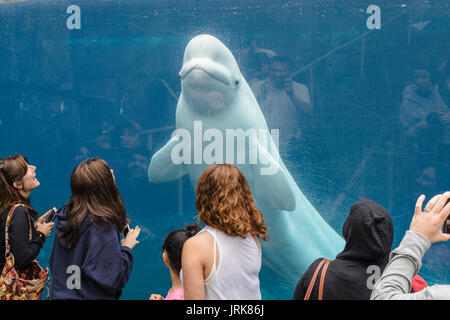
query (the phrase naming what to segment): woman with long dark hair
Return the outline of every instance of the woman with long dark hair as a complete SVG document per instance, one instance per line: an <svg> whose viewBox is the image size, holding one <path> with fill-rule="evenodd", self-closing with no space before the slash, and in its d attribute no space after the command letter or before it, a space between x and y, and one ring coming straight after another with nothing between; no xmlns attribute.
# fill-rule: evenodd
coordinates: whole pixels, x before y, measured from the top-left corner
<svg viewBox="0 0 450 320"><path fill-rule="evenodd" d="M24 268L30 264L38 255L46 239L49 235L55 223L44 224L45 217L50 213L50 211L39 218L36 210L31 207L30 200L30 195L33 190L39 187L40 183L36 178L36 167L29 164L27 159L21 155L9 156L0 160L0 267L3 269L5 262L5 227L8 214L11 209L15 208L12 214L12 218L9 225L8 231L10 249L15 259L15 266L19 268Z"/></svg>
<svg viewBox="0 0 450 320"><path fill-rule="evenodd" d="M112 171L104 160L95 158L86 160L79 164L73 171L71 179L71 187L72 195L68 203L57 212L56 235L53 249L50 260L50 267L53 280L50 293L52 299L118 299L127 281L133 265L133 258L131 251L138 242L137 238L140 232L140 228L130 229L126 226L128 222L126 211ZM127 234L121 242L120 237L121 231Z"/></svg>
<svg viewBox="0 0 450 320"><path fill-rule="evenodd" d="M261 267L261 250L258 238L267 240L268 234L268 229L263 220L262 214L256 206L248 184L246 178L238 168L229 164L215 164L206 169L197 182L196 195L196 207L198 211L198 217L206 226L195 236L187 240L183 247L182 258L182 268L184 288L184 299L189 300L193 299L220 300L261 300L259 274Z"/></svg>

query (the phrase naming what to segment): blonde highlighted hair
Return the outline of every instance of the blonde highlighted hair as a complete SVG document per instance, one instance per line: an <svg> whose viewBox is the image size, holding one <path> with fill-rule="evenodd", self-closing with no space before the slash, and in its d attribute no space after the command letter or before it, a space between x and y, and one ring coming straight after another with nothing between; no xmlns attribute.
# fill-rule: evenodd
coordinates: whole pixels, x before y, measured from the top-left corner
<svg viewBox="0 0 450 320"><path fill-rule="evenodd" d="M233 165L229 164L216 164L207 168L200 177L197 183L196 192L196 207L198 211L198 218L205 224L221 231L231 236L239 236L246 238L248 233L268 241L268 229L264 222L263 217L260 211L256 206L247 181L245 177L239 169Z"/></svg>

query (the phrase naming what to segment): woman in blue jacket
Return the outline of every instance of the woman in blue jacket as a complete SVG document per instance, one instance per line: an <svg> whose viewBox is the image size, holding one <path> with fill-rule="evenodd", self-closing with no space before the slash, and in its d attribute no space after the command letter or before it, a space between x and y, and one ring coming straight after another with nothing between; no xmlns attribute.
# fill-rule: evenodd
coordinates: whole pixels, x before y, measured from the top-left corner
<svg viewBox="0 0 450 320"><path fill-rule="evenodd" d="M120 232L124 231L128 221L125 208L120 194L115 183L113 172L103 159L89 159L79 164L72 173L71 182L72 195L68 203L57 212L56 233L54 244L50 260L52 283L50 293L52 299L119 299L121 292L127 281L133 265L133 257L131 251L137 243L140 228L130 229L124 239L120 242Z"/></svg>

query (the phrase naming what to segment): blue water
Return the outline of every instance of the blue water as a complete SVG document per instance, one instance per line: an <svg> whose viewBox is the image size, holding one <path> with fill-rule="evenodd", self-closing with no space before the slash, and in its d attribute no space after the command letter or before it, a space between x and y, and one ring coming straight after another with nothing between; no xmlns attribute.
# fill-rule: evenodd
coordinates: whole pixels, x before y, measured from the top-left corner
<svg viewBox="0 0 450 320"><path fill-rule="evenodd" d="M121 299L148 299L151 293L165 294L170 287L170 275L162 261L160 248L167 232L196 221L194 189L187 177L170 183L149 184L145 173L151 156L168 141L175 124L176 103L181 90L178 74L182 64L184 50L189 40L198 34L209 33L220 39L233 53L245 78L250 85L271 76L266 68L272 55L289 56L291 80L306 85L314 111L313 115L299 117L297 136L281 154L287 167L306 196L330 225L340 232L351 204L363 197L379 202L393 215L395 248L409 225L416 199L422 193L429 197L449 189L450 131L449 116L450 94L449 1L413 1L379 0L380 28L369 29L366 22L372 14L365 11L371 3L367 1L275 1L263 0L217 1L146 1L142 0L112 1L39 1L0 3L0 157L16 153L24 154L36 167L41 186L32 193L32 205L42 213L53 207L63 205L70 197L69 179L75 165L88 157L102 157L113 168L132 223L143 227L140 244L133 250L136 263ZM429 284L450 282L448 244L435 244L426 254L420 274ZM423 123L415 128L412 121L402 126L402 120L419 109L411 97L403 94L424 69L434 98L422 98L422 103L427 106L420 119ZM290 299L293 291L263 267L260 275L263 299ZM45 244L38 258L46 266L53 242L53 235ZM80 15L66 9L73 4L78 6ZM401 139L409 129L415 134L408 140ZM285 114L286 127L291 126L291 114ZM139 132L138 139L125 138Z"/></svg>

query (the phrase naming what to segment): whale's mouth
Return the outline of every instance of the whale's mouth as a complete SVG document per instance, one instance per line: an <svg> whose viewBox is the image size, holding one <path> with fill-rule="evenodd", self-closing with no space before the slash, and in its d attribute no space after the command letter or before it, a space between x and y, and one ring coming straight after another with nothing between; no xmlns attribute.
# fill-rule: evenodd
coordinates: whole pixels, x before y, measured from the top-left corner
<svg viewBox="0 0 450 320"><path fill-rule="evenodd" d="M212 78L228 86L230 85L230 76L228 70L222 66L218 64L211 61L207 61L207 63L199 63L201 62L194 59L186 64L182 69L179 74L182 82L191 72L195 70L199 70L205 73ZM206 59L201 59L204 60Z"/></svg>

